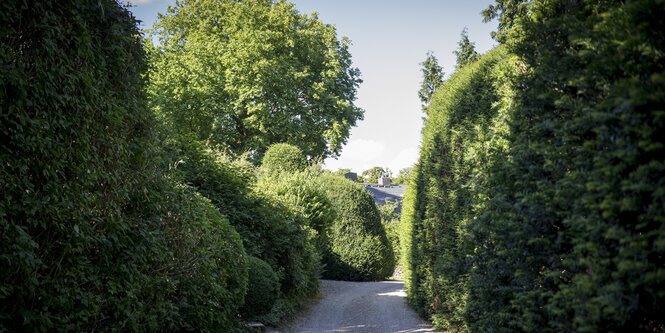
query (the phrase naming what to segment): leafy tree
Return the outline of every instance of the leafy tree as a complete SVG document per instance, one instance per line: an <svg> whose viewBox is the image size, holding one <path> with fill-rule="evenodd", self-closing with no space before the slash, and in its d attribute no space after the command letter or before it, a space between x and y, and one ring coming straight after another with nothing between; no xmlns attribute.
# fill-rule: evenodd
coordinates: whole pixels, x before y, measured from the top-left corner
<svg viewBox="0 0 665 333"><path fill-rule="evenodd" d="M423 79L418 95L421 101L423 110L426 114L427 107L430 105L432 97L438 88L444 81L444 75L443 68L438 65L438 61L431 50L427 52L426 60L420 64L423 75Z"/></svg>
<svg viewBox="0 0 665 333"><path fill-rule="evenodd" d="M169 8L166 14L160 14L150 36L159 39L159 46L150 47L151 63L149 95L152 109L169 128L185 137L209 143L234 155L250 151L253 162L258 163L270 143L285 142L297 146L307 155L313 158L337 156L348 137L350 128L363 117L363 111L353 104L360 81L358 69L353 67L348 49L350 42L347 38L337 39L334 26L322 23L316 16L300 15L291 3L280 0L184 0Z"/></svg>
<svg viewBox="0 0 665 333"><path fill-rule="evenodd" d="M347 173L351 172L351 169L345 168L341 168L334 172L334 174L341 176L343 176Z"/></svg>
<svg viewBox="0 0 665 333"><path fill-rule="evenodd" d="M384 174L389 173L389 170L385 169L381 167L373 167L373 168L366 170L362 172L361 177L365 183L377 183L379 177L382 177Z"/></svg>
<svg viewBox="0 0 665 333"><path fill-rule="evenodd" d="M473 62L477 60L479 56L475 49L475 43L471 42L468 37L468 30L465 26L461 33L461 39L458 43L458 49L452 52L456 55L457 68Z"/></svg>
<svg viewBox="0 0 665 333"><path fill-rule="evenodd" d="M391 181L395 184L397 184L408 185L410 181L413 170L413 167L408 167L400 170L397 177Z"/></svg>

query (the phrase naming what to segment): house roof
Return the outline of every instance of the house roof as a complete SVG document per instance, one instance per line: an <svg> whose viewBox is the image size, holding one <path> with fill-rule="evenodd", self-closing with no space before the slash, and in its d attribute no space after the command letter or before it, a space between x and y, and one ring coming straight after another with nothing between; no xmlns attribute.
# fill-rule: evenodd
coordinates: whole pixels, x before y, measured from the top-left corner
<svg viewBox="0 0 665 333"><path fill-rule="evenodd" d="M381 186L376 184L360 183L372 196L377 205L385 205L387 201L393 202L397 201L399 204L396 211L401 212L401 202L403 198L407 185L401 185Z"/></svg>

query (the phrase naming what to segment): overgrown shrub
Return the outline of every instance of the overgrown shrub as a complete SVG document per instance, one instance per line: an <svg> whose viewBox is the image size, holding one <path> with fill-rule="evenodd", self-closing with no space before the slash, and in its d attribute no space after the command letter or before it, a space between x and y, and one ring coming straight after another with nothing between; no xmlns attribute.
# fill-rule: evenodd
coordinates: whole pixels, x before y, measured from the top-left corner
<svg viewBox="0 0 665 333"><path fill-rule="evenodd" d="M311 168L304 169L307 164L302 152L297 147L286 144L277 144L270 147L266 153L260 170L256 190L277 200L292 210L293 214L300 215L303 219L311 240L320 256L326 251L329 241L329 230L336 216L336 212L325 191L317 180L320 172Z"/></svg>
<svg viewBox="0 0 665 333"><path fill-rule="evenodd" d="M289 315L304 298L317 290L320 267L317 253L310 241L308 232L305 228L307 224L303 217L296 214L287 206L264 193L256 192L243 176L244 171L235 166L218 153L194 141L180 140L174 142L171 148L172 159L180 161L177 168L181 178L210 200L230 222L240 234L247 253L268 263L280 278L280 299L276 304L280 304L280 309L275 308L269 315L270 323L276 324L284 317Z"/></svg>
<svg viewBox="0 0 665 333"><path fill-rule="evenodd" d="M211 204L189 188L174 183L155 161L161 160L152 125L154 121L144 105L144 81L145 59L135 19L114 1L43 1L27 2L9 0L0 3L0 172L0 267L0 331L182 331L230 331L237 327L236 311L243 301L247 276L244 250L236 232Z"/></svg>
<svg viewBox="0 0 665 333"><path fill-rule="evenodd" d="M390 276L393 272L395 263L392 249L382 225L378 210L370 194L360 185L342 177L331 174L323 174L320 178L321 185L326 191L330 200L337 211L337 216L331 228L329 251L324 255L325 267L323 277L329 279L359 281L380 280Z"/></svg>
<svg viewBox="0 0 665 333"><path fill-rule="evenodd" d="M401 266L401 256L400 233L401 231L400 214L396 211L400 203L396 201L394 202L386 201L385 205L377 206L381 219L382 226L386 232L386 235L394 254L396 266Z"/></svg>
<svg viewBox="0 0 665 333"><path fill-rule="evenodd" d="M248 283L248 290L245 299L245 303L241 311L244 317L251 319L259 316L268 314L278 298L279 294L279 277L265 261L249 255L248 260L248 272L249 276Z"/></svg>

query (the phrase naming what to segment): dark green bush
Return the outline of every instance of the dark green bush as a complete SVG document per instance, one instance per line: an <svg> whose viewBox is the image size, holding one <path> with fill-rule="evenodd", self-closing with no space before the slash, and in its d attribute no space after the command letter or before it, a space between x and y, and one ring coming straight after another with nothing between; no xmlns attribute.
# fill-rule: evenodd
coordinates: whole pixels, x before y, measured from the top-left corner
<svg viewBox="0 0 665 333"><path fill-rule="evenodd" d="M0 331L183 331L228 331L237 327L237 308L242 304L246 286L245 255L238 235L217 210L198 194L166 177L156 162L161 159L154 135L152 115L144 107L144 53L135 19L114 1L9 1L0 2L0 174L0 282Z"/></svg>
<svg viewBox="0 0 665 333"><path fill-rule="evenodd" d="M306 169L308 165L307 160L303 152L298 147L284 143L278 143L270 146L264 155L261 166L266 172L282 171L289 172L302 171Z"/></svg>
<svg viewBox="0 0 665 333"><path fill-rule="evenodd" d="M514 62L501 50L496 50L452 76L437 92L424 132L423 148L404 202L402 243L406 254L409 301L442 328L453 331L494 332L523 331L532 332L615 331L656 332L664 330L665 278L662 255L665 251L665 167L665 149L663 105L665 98L664 24L665 1L644 0L628 2L600 1L563 1L499 2L498 9L506 15L501 36L518 60Z"/></svg>
<svg viewBox="0 0 665 333"><path fill-rule="evenodd" d="M279 295L279 277L266 262L255 257L250 256L248 259L248 272L249 276L247 293L245 297L245 303L241 311L244 317L251 319L259 316L268 314L272 308Z"/></svg>
<svg viewBox="0 0 665 333"><path fill-rule="evenodd" d="M327 279L359 281L380 280L390 276L393 272L395 264L392 249L382 225L378 210L372 196L360 185L342 177L330 174L325 174L320 177L320 185L326 190L330 200L337 211L337 217L332 225L329 249L323 257L325 265L323 277Z"/></svg>
<svg viewBox="0 0 665 333"><path fill-rule="evenodd" d="M171 159L181 161L177 167L180 177L206 197L226 216L240 235L247 253L268 263L280 277L280 287L281 307L289 309L271 314L269 321L274 324L278 322L291 311L307 296L318 290L319 265L318 256L310 240L306 229L307 223L302 216L296 215L285 205L264 194L254 191L234 165L225 160L223 156L197 142L181 140L171 145Z"/></svg>

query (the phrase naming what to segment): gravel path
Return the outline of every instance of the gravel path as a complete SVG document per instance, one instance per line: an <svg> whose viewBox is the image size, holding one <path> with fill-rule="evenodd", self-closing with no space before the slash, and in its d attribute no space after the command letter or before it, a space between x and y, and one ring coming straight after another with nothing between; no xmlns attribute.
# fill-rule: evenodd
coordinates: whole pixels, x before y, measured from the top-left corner
<svg viewBox="0 0 665 333"><path fill-rule="evenodd" d="M406 302L403 282L399 281L369 282L353 282L321 280L321 289L325 297L299 320L295 321L290 327L267 332L347 332L406 333L435 332L431 325L419 317L414 311L407 307Z"/></svg>

